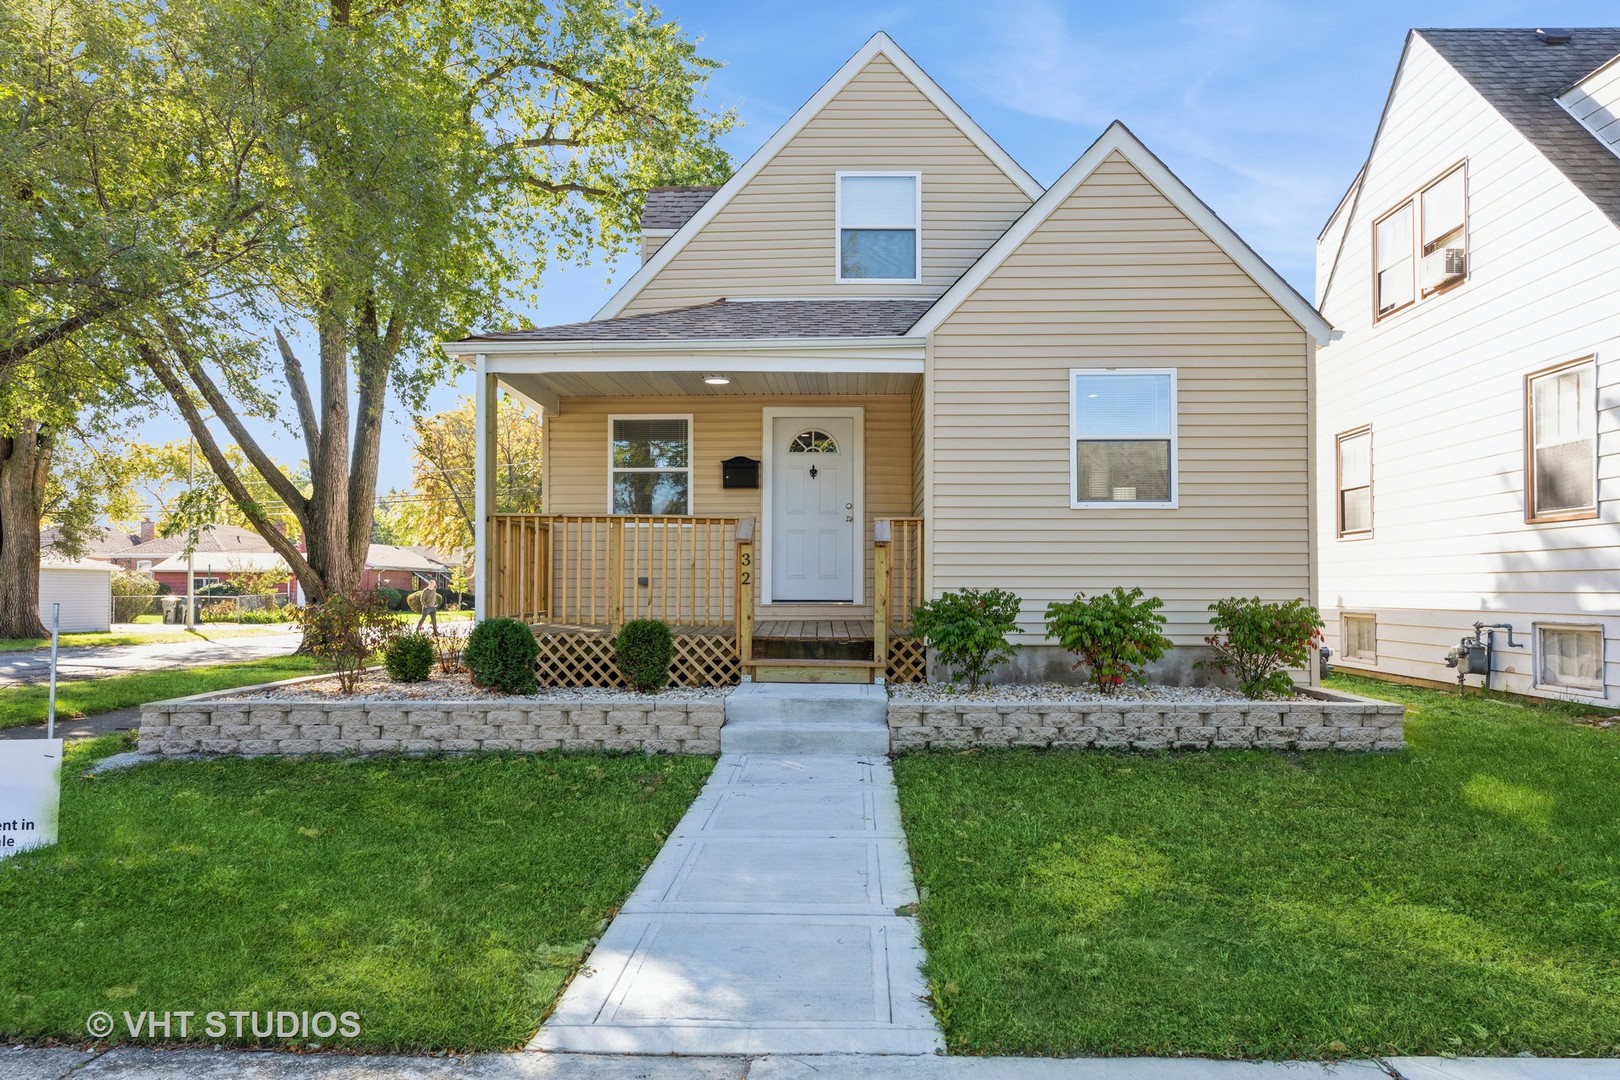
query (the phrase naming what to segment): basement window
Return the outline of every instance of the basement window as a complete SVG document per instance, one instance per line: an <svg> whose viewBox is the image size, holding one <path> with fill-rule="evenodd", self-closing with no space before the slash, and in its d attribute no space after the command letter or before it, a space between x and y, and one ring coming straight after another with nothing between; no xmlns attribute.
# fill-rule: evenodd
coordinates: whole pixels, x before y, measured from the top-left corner
<svg viewBox="0 0 1620 1080"><path fill-rule="evenodd" d="M838 281L863 281L920 282L920 174L838 173L837 182Z"/></svg>
<svg viewBox="0 0 1620 1080"><path fill-rule="evenodd" d="M1593 518L1597 513L1596 363L1592 356L1528 376L1526 390L1527 460L1526 464L1527 522L1536 523Z"/></svg>
<svg viewBox="0 0 1620 1080"><path fill-rule="evenodd" d="M610 494L612 513L619 515L686 515L691 513L692 460L691 445L692 420L690 416L636 416L632 417L610 417Z"/></svg>
<svg viewBox="0 0 1620 1080"><path fill-rule="evenodd" d="M1071 507L1168 508L1176 506L1178 495L1177 477L1176 376L1173 369L1076 369L1071 371Z"/></svg>
<svg viewBox="0 0 1620 1080"><path fill-rule="evenodd" d="M1377 659L1376 638L1376 617L1369 614L1344 614L1341 618L1341 632L1342 660L1375 663Z"/></svg>
<svg viewBox="0 0 1620 1080"><path fill-rule="evenodd" d="M1542 688L1600 694L1604 693L1603 652L1603 630L1597 626L1557 626L1537 625L1536 630L1537 667L1536 685Z"/></svg>

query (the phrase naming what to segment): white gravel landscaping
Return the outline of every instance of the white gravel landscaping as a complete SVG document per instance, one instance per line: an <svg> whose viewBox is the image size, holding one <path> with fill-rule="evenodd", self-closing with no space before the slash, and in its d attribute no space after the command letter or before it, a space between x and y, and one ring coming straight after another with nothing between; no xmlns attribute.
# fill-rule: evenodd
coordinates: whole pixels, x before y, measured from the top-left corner
<svg viewBox="0 0 1620 1080"><path fill-rule="evenodd" d="M969 690L965 684L909 684L890 684L890 697L892 702L943 703L961 704L982 702L1057 703L1079 702L1110 703L1154 703L1199 704L1241 702L1249 700L1235 691L1214 687L1193 687L1150 684L1141 686L1127 684L1111 695L1103 695L1088 686L1056 683L983 685L976 690Z"/></svg>
<svg viewBox="0 0 1620 1080"><path fill-rule="evenodd" d="M649 695L622 689L540 687L534 694L506 694L476 686L465 673L446 676L440 674L422 683L402 683L393 681L379 668L364 675L354 695L342 695L336 677L311 679L263 690L221 695L218 701L335 701L364 699L374 701L487 701L518 705L541 703L563 703L612 705L623 703L647 703ZM669 687L652 696L659 702L721 702L735 687Z"/></svg>

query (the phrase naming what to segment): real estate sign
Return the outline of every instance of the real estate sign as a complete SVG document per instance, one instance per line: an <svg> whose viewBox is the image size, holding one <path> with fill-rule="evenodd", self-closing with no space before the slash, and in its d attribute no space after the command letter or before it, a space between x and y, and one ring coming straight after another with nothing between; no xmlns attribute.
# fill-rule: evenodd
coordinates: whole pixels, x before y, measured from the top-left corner
<svg viewBox="0 0 1620 1080"><path fill-rule="evenodd" d="M63 739L0 741L0 859L31 848L56 843L60 798L60 774L63 750Z"/></svg>

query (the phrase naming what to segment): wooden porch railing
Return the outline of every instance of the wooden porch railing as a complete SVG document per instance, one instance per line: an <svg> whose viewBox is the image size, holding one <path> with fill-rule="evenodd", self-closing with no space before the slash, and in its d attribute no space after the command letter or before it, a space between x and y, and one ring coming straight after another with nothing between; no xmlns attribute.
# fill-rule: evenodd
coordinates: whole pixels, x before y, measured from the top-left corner
<svg viewBox="0 0 1620 1080"><path fill-rule="evenodd" d="M887 518L874 521L873 582L873 605L874 659L888 664L891 628L907 634L911 630L913 606L921 602L923 585L922 540L923 518Z"/></svg>
<svg viewBox="0 0 1620 1080"><path fill-rule="evenodd" d="M492 517L490 535L494 547L491 615L535 622L606 626L614 630L632 618L658 618L677 626L698 627L729 625L735 618L734 549L736 518L637 515L586 516L564 515L502 514Z"/></svg>

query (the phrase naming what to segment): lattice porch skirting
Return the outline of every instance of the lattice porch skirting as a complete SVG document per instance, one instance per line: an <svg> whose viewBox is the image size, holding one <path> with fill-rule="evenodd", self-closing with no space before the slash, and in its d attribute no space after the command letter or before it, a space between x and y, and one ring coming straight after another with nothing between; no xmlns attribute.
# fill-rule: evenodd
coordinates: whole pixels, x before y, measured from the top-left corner
<svg viewBox="0 0 1620 1080"><path fill-rule="evenodd" d="M540 686L572 688L583 687L628 687L614 661L612 637L605 629L536 629L536 636L540 649L537 665ZM740 680L735 633L728 626L722 633L711 630L693 632L672 627L675 657L671 667L672 685L694 687L736 685Z"/></svg>

